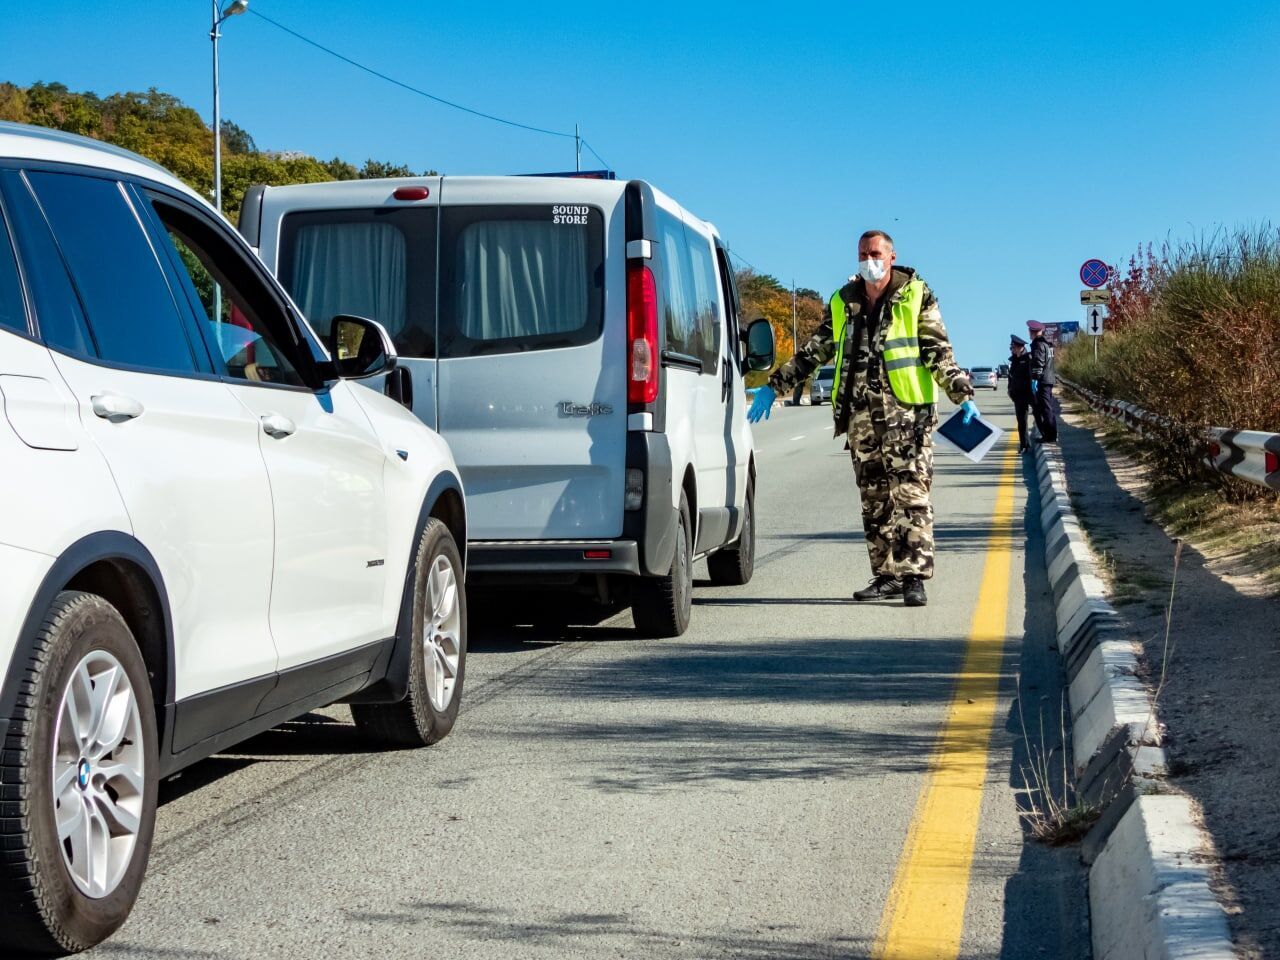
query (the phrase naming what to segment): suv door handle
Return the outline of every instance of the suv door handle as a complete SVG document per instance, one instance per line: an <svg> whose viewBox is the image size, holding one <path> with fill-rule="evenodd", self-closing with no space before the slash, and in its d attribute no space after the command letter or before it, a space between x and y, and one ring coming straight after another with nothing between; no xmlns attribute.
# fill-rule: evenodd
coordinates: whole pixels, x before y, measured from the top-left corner
<svg viewBox="0 0 1280 960"><path fill-rule="evenodd" d="M143 413L144 409L140 402L132 398L108 392L91 396L91 402L93 411L96 416L114 423L122 422L139 417Z"/></svg>
<svg viewBox="0 0 1280 960"><path fill-rule="evenodd" d="M291 435L296 431L296 425L288 418L278 414L271 414L260 417L260 421L265 433L275 439L282 439Z"/></svg>

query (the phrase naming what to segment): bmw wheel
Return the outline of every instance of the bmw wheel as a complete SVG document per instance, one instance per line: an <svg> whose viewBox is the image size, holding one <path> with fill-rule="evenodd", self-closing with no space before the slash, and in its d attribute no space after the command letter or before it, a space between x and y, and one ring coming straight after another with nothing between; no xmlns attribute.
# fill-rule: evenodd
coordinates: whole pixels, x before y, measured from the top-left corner
<svg viewBox="0 0 1280 960"><path fill-rule="evenodd" d="M386 704L351 704L352 716L361 732L372 740L396 746L415 747L432 744L446 737L455 724L461 701L467 644L467 615L462 562L456 543L444 522L432 517L424 530L415 556L412 619L412 644L409 660L408 694L401 702Z"/></svg>
<svg viewBox="0 0 1280 960"><path fill-rule="evenodd" d="M128 917L142 884L154 830L158 761L157 728L148 672L131 632L115 607L98 595L66 590L59 594L45 617L31 654L14 667L22 671L17 700L5 741L0 776L3 816L0 820L0 942L16 950L43 955L84 950L109 937Z"/></svg>

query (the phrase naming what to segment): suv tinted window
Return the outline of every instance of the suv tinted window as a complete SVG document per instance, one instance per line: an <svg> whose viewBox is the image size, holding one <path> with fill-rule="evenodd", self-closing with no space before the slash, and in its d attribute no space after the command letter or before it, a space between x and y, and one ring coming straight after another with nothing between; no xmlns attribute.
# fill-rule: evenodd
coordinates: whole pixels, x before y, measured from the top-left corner
<svg viewBox="0 0 1280 960"><path fill-rule="evenodd" d="M435 288L437 213L435 209L394 208L299 212L287 215L283 220L279 270L279 278L317 332L327 338L332 317L341 314L360 316L382 323L402 356L426 358L435 357L436 327L436 292Z"/></svg>
<svg viewBox="0 0 1280 960"><path fill-rule="evenodd" d="M576 346L598 339L603 325L603 216L599 210L586 205L520 205L447 207L442 210L440 252L440 335L442 356L453 357Z"/></svg>
<svg viewBox="0 0 1280 960"><path fill-rule="evenodd" d="M15 258L3 217L4 212L0 211L0 327L25 334L29 333L23 297Z"/></svg>
<svg viewBox="0 0 1280 960"><path fill-rule="evenodd" d="M164 274L138 218L117 181L57 173L31 172L27 176L54 232L81 299L101 359L120 364L170 372L190 373L198 369L193 349Z"/></svg>
<svg viewBox="0 0 1280 960"><path fill-rule="evenodd" d="M246 261L246 254L219 235L217 230L190 210L158 197L148 197L154 212L165 232L170 262L183 287L207 345L227 376L258 383L306 386L293 358L299 354L292 327L283 309Z"/></svg>

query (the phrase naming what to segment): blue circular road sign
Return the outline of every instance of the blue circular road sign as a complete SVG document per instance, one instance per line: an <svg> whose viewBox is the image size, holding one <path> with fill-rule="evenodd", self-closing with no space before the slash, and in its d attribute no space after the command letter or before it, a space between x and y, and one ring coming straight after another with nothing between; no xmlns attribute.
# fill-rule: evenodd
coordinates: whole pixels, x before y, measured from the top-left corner
<svg viewBox="0 0 1280 960"><path fill-rule="evenodd" d="M1084 262L1080 269L1080 278L1083 284L1090 288L1098 288L1104 286L1109 279L1110 269L1108 265L1095 257Z"/></svg>

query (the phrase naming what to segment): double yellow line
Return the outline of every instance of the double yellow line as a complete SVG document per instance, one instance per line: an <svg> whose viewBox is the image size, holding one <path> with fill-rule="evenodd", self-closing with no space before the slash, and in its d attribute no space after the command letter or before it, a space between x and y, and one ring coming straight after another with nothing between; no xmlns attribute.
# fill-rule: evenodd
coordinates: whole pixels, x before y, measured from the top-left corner
<svg viewBox="0 0 1280 960"><path fill-rule="evenodd" d="M1018 459L1011 445L1005 449L996 496L991 532L963 665L918 802L881 921L875 956L884 960L917 960L958 957L974 849L987 770L987 761L1007 634L1007 613L1014 529L1014 483Z"/></svg>

